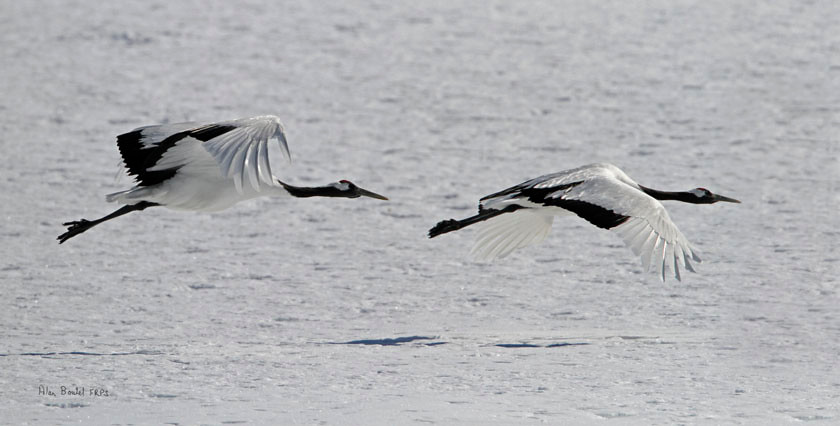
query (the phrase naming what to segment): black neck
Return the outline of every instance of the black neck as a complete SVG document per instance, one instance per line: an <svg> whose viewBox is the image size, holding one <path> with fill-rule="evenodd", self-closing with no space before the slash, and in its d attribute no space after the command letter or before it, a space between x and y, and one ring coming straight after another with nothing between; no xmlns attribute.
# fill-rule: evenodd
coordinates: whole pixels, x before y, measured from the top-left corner
<svg viewBox="0 0 840 426"><path fill-rule="evenodd" d="M661 191L649 188L639 185L640 189L647 194L658 200L673 200L697 204L701 204L701 199L695 195L689 192L677 192Z"/></svg>
<svg viewBox="0 0 840 426"><path fill-rule="evenodd" d="M281 181L278 181L292 196L301 198L314 197L348 197L348 192L340 190L334 186L306 187L299 187L287 184Z"/></svg>

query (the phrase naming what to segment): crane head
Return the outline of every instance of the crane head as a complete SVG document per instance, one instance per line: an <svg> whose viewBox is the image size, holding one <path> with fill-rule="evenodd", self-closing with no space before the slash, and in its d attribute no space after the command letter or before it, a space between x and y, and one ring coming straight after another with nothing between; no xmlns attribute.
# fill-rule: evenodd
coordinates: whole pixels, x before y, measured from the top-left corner
<svg viewBox="0 0 840 426"><path fill-rule="evenodd" d="M692 201L698 204L710 204L715 203L720 201L727 202L736 203L740 203L740 201L733 198L728 197L713 193L707 189L700 187L687 192L697 197L697 201Z"/></svg>
<svg viewBox="0 0 840 426"><path fill-rule="evenodd" d="M369 197L382 200L388 200L388 198L386 197L359 187L348 180L341 180L330 185L337 189L341 195L341 196L349 198L357 198L363 196Z"/></svg>

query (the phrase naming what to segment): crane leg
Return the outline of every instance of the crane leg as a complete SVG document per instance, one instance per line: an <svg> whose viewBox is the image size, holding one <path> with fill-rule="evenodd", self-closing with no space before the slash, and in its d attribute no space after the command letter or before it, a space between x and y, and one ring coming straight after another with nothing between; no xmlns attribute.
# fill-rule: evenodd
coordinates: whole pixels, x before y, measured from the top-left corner
<svg viewBox="0 0 840 426"><path fill-rule="evenodd" d="M99 219L90 221L85 219L63 223L63 225L68 227L68 230L63 234L57 237L60 244L73 237L84 232L93 227L101 223L118 217L134 211L140 211L152 206L159 206L160 204L144 201L142 201L136 204L124 206L110 214Z"/></svg>
<svg viewBox="0 0 840 426"><path fill-rule="evenodd" d="M461 229L465 227L497 216L503 214L515 211L524 207L517 205L512 205L498 210L492 209L482 210L476 215L461 220L451 219L441 221L428 231L429 238L433 238L439 235Z"/></svg>

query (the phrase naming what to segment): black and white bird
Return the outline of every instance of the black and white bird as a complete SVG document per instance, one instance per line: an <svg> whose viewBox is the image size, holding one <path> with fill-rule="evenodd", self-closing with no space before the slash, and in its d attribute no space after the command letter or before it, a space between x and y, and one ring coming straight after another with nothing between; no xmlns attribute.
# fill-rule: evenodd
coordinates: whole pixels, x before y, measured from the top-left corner
<svg viewBox="0 0 840 426"><path fill-rule="evenodd" d="M131 212L157 206L178 210L211 212L225 209L241 201L263 196L328 197L356 198L363 196L387 201L386 197L361 188L349 181L345 180L318 187L298 187L282 182L272 174L272 166L269 160L269 141L275 140L286 160L291 161L283 126L278 117L267 115L208 124L182 123L146 126L118 136L117 144L128 174L136 178L136 187L107 195L105 200L125 205L112 213L97 220L81 220L64 223L69 229L56 239L61 243L101 223Z"/></svg>
<svg viewBox="0 0 840 426"><path fill-rule="evenodd" d="M461 220L449 219L440 222L427 233L432 238L480 222L487 221L479 233L471 253L477 258L487 260L504 257L516 249L542 241L550 230L555 215L576 214L599 228L615 230L636 255L641 256L644 270L650 270L652 264L664 282L666 269L672 270L675 278L680 281L680 266L695 273L690 261L701 261L696 251L672 221L664 207L658 200L674 200L697 204L712 204L720 201L738 203L735 199L715 194L702 187L683 192L669 192L656 190L639 185L613 164L597 163L536 178L496 193L481 198L477 215Z"/></svg>

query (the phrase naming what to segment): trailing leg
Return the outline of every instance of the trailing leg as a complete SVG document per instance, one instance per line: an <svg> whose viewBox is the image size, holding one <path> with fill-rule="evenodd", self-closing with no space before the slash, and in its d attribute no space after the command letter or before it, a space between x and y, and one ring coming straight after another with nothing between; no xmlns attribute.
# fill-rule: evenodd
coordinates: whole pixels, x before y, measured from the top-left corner
<svg viewBox="0 0 840 426"><path fill-rule="evenodd" d="M461 229L465 227L497 216L503 214L515 211L524 207L517 205L511 205L500 210L490 209L480 211L478 214L461 220L451 219L441 221L428 231L429 238L433 238L439 235Z"/></svg>
<svg viewBox="0 0 840 426"><path fill-rule="evenodd" d="M152 206L159 206L160 204L144 201L142 201L136 204L124 206L110 214L99 219L91 221L84 219L63 223L63 225L68 227L68 230L63 234L57 237L60 244L73 237L84 232L93 227L101 223L134 211L140 211Z"/></svg>

